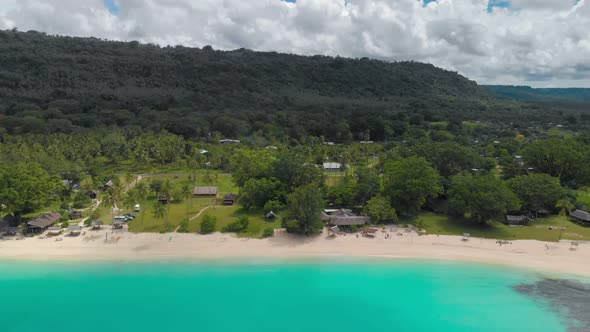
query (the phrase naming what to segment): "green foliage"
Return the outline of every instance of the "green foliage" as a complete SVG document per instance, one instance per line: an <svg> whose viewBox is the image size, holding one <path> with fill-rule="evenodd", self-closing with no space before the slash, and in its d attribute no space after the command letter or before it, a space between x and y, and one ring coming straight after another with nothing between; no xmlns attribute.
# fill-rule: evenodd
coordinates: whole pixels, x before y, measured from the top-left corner
<svg viewBox="0 0 590 332"><path fill-rule="evenodd" d="M262 179L251 178L244 183L243 187L240 191L240 202L246 209L255 208L263 208L267 202L271 200L275 200L279 201L284 198L285 192L284 186L281 182L274 178L260 178Z"/></svg>
<svg viewBox="0 0 590 332"><path fill-rule="evenodd" d="M557 202L561 199L565 198L565 190L561 185L559 179L546 174L536 173L538 174L533 174L515 177L507 181L508 186L517 196L522 204L522 208L532 211L537 211L543 208L551 210L555 208Z"/></svg>
<svg viewBox="0 0 590 332"><path fill-rule="evenodd" d="M189 223L188 219L184 218L180 223L177 232L182 233L189 233Z"/></svg>
<svg viewBox="0 0 590 332"><path fill-rule="evenodd" d="M435 198L442 192L441 179L437 171L423 158L410 157L392 161L386 162L384 168L384 175L385 179L384 190L385 194L391 199L392 205L397 211L408 213L417 213L426 202L426 198Z"/></svg>
<svg viewBox="0 0 590 332"><path fill-rule="evenodd" d="M45 206L51 201L55 192L62 187L57 177L51 176L36 163L20 163L8 167L0 168L0 204L6 205L6 211L19 216L25 213L33 211Z"/></svg>
<svg viewBox="0 0 590 332"><path fill-rule="evenodd" d="M263 237L265 237L265 238L274 236L274 229L272 227L268 227L263 230Z"/></svg>
<svg viewBox="0 0 590 332"><path fill-rule="evenodd" d="M282 210L285 206L284 204L277 200L273 199L266 202L263 208L263 211L265 214L271 211L275 212L276 213Z"/></svg>
<svg viewBox="0 0 590 332"><path fill-rule="evenodd" d="M377 195L369 200L365 208L365 213L372 218L372 221L377 222L389 221L396 222L398 219L396 211L391 205L390 201L388 198L381 195Z"/></svg>
<svg viewBox="0 0 590 332"><path fill-rule="evenodd" d="M288 217L283 221L283 225L288 232L307 235L318 233L322 230L323 224L320 219L320 215L323 205L321 193L315 184L309 184L296 189L288 198Z"/></svg>
<svg viewBox="0 0 590 332"><path fill-rule="evenodd" d="M203 234L209 234L214 232L216 228L216 217L207 214L203 216L203 219L200 226L200 233Z"/></svg>
<svg viewBox="0 0 590 332"><path fill-rule="evenodd" d="M247 230L249 223L248 217L246 216L239 216L237 220L225 226L222 230L224 232L232 232L239 233Z"/></svg>
<svg viewBox="0 0 590 332"><path fill-rule="evenodd" d="M91 204L91 200L88 196L81 192L79 192L74 195L73 202L73 207L78 209L83 208Z"/></svg>
<svg viewBox="0 0 590 332"><path fill-rule="evenodd" d="M477 176L460 174L452 177L451 187L449 191L449 201L452 209L461 214L469 214L481 223L484 223L493 218L511 211L516 211L521 207L518 198L508 187L504 182L492 175L485 175Z"/></svg>

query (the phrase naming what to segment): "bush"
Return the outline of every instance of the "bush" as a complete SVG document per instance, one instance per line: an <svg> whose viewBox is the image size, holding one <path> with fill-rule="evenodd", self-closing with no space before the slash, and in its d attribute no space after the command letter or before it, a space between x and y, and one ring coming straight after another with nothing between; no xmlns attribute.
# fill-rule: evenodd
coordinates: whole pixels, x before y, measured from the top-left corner
<svg viewBox="0 0 590 332"><path fill-rule="evenodd" d="M222 229L223 232L233 232L238 233L246 231L248 227L249 223L248 217L246 216L240 216L237 220L229 224Z"/></svg>
<svg viewBox="0 0 590 332"><path fill-rule="evenodd" d="M187 233L189 232L188 227L188 221L187 219L183 219L180 224L178 230L179 233Z"/></svg>
<svg viewBox="0 0 590 332"><path fill-rule="evenodd" d="M270 201L266 202L263 209L265 214L271 211L275 212L276 213L283 209L285 207L284 206L280 201L276 200L268 200Z"/></svg>
<svg viewBox="0 0 590 332"><path fill-rule="evenodd" d="M263 237L270 237L274 236L274 229L272 227L268 227L264 229L263 233Z"/></svg>
<svg viewBox="0 0 590 332"><path fill-rule="evenodd" d="M81 193L77 193L74 198L73 201L73 207L78 209L81 208L82 208L91 204L91 200L88 196Z"/></svg>
<svg viewBox="0 0 590 332"><path fill-rule="evenodd" d="M209 234L214 232L216 228L216 217L207 214L203 216L203 221L201 222L200 233L203 234Z"/></svg>
<svg viewBox="0 0 590 332"><path fill-rule="evenodd" d="M94 220L90 217L86 219L85 218L84 225L87 226L91 226L92 220Z"/></svg>

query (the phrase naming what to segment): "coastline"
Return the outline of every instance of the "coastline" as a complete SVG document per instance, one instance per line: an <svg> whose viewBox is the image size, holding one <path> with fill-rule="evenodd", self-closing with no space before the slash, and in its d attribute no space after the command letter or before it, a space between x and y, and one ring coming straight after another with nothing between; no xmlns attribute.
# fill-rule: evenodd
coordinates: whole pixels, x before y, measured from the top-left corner
<svg viewBox="0 0 590 332"><path fill-rule="evenodd" d="M571 250L571 241L552 243L530 240L516 240L501 246L493 239L470 238L467 242L458 236L434 235L418 235L413 232L387 238L381 232L374 238L355 237L354 233L330 238L327 233L311 238L294 236L279 232L273 237L265 239L238 238L233 234L216 233L209 235L170 233L165 234L116 232L105 229L100 231L87 231L85 235L74 237L63 236L61 242L51 238L42 239L35 237L22 240L0 240L0 260L11 261L134 262L193 260L213 261L217 260L264 259L321 259L341 257L355 260L364 258L379 259L451 261L500 265L524 269L543 273L590 277L590 243L581 243L577 250Z"/></svg>

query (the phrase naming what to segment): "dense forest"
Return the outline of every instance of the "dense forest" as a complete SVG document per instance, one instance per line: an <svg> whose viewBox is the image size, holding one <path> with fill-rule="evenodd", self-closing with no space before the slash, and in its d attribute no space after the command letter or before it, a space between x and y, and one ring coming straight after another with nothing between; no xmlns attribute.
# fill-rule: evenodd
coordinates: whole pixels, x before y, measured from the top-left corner
<svg viewBox="0 0 590 332"><path fill-rule="evenodd" d="M364 58L356 59L255 52L244 49L232 51L217 51L208 46L202 48L166 47L129 42L106 41L94 38L56 37L37 32L0 31L0 129L10 134L67 132L80 132L86 128L119 127L134 130L168 131L186 138L207 137L216 133L225 137L238 138L257 134L267 138L321 136L333 141L342 142L368 138L378 141L403 139L410 126L424 122L476 120L520 124L526 126L569 121L570 125L582 126L587 119L578 108L573 111L558 105L543 107L508 99L499 98L474 82L455 73L417 62L386 62Z"/></svg>

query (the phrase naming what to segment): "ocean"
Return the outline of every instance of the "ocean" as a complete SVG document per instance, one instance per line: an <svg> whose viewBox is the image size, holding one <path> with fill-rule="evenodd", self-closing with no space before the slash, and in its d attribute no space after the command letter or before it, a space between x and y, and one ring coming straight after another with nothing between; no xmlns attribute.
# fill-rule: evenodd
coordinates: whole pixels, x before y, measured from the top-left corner
<svg viewBox="0 0 590 332"><path fill-rule="evenodd" d="M560 301L542 291L564 282L545 278L537 273L486 265L427 261L381 260L352 261L333 259L318 259L313 261L229 261L125 263L65 263L0 262L0 332L26 332L55 331L63 332L162 331L253 331L308 332L319 331L358 332L385 331L408 332L512 332L533 331L537 332L590 331L583 315L587 310L576 312L576 308L589 308L590 303L567 303L571 297L564 293L576 288L569 283L552 290L561 297ZM580 283L577 302L590 300L588 285ZM542 284L552 282L551 287Z"/></svg>

